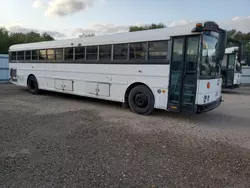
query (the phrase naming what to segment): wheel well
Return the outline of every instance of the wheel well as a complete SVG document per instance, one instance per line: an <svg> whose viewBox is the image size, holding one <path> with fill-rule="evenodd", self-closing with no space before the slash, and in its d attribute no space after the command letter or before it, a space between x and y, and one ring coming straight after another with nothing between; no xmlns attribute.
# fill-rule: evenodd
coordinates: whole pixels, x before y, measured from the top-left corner
<svg viewBox="0 0 250 188"><path fill-rule="evenodd" d="M34 76L36 78L33 74L30 74L27 79L27 84L28 86L28 81L31 76Z"/></svg>
<svg viewBox="0 0 250 188"><path fill-rule="evenodd" d="M153 93L149 87L145 84L140 82L136 82L132 84L131 84L127 89L125 93L125 99L124 97L125 101L124 99L125 104L128 104L128 97L131 90L135 87L139 85L144 85L145 86Z"/></svg>

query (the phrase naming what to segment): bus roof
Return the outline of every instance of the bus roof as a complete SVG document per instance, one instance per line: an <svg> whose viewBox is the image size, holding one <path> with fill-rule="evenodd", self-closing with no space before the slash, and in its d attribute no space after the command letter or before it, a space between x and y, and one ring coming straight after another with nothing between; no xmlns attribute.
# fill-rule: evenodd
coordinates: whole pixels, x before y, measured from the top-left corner
<svg viewBox="0 0 250 188"><path fill-rule="evenodd" d="M88 37L69 39L50 41L44 42L30 43L14 45L10 47L9 51L16 51L42 49L57 48L70 47L74 47L79 45L84 46L98 45L113 44L128 43L137 42L150 41L165 40L169 40L171 36L175 36L193 34L198 34L196 33L191 33L191 31L195 26L195 24L188 24L182 26L170 27L159 29L148 30L142 31L132 32L128 32L113 34Z"/></svg>
<svg viewBox="0 0 250 188"><path fill-rule="evenodd" d="M234 52L237 52L239 48L238 46L236 46L227 48L226 47L225 54L230 54Z"/></svg>

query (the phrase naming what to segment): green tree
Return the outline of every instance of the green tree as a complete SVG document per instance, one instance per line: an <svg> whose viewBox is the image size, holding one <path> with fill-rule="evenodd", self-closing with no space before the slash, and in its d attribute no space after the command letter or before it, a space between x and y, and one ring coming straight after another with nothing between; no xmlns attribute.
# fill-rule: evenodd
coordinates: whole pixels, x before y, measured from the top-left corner
<svg viewBox="0 0 250 188"><path fill-rule="evenodd" d="M50 41L54 40L54 38L50 36L50 35L45 32L45 34L44 32L41 36L41 41Z"/></svg>
<svg viewBox="0 0 250 188"><path fill-rule="evenodd" d="M32 31L32 32L27 33L26 35L29 40L29 42L32 42L30 43L35 42L41 41L41 37L40 34Z"/></svg>
<svg viewBox="0 0 250 188"><path fill-rule="evenodd" d="M18 44L28 43L46 41L50 41L55 39L48 34L46 33L41 34L34 32L30 32L26 34L22 33L9 33L7 29L2 27L1 29L0 27L0 54L8 54L8 50L11 45Z"/></svg>
<svg viewBox="0 0 250 188"><path fill-rule="evenodd" d="M134 25L136 26L130 26L129 28L129 32L133 32L138 31L147 30L156 29L163 28L167 27L162 23L156 24L152 23L154 24L139 26Z"/></svg>
<svg viewBox="0 0 250 188"><path fill-rule="evenodd" d="M244 51L250 51L250 32L246 33L240 32L242 31L238 31L234 29L233 30L229 30L228 33L228 37L229 37L242 42L243 43ZM229 47L234 45L235 44L229 43L228 46Z"/></svg>
<svg viewBox="0 0 250 188"><path fill-rule="evenodd" d="M8 30L4 28L0 28L0 54L3 53L5 54L8 53L8 49L11 44L11 42L9 38L9 34Z"/></svg>

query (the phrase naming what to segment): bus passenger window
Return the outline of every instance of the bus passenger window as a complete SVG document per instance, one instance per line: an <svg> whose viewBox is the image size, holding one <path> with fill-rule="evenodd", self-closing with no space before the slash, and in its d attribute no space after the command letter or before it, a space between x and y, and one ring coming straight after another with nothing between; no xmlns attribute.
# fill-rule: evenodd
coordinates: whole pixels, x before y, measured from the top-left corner
<svg viewBox="0 0 250 188"><path fill-rule="evenodd" d="M31 60L31 51L26 51L25 54L25 60Z"/></svg>
<svg viewBox="0 0 250 188"><path fill-rule="evenodd" d="M149 42L149 50L148 59L161 59L165 60L167 59L168 45L168 41L151 41L153 42Z"/></svg>
<svg viewBox="0 0 250 188"><path fill-rule="evenodd" d="M113 46L109 45L101 45L103 46L99 46L99 60L111 60L111 47Z"/></svg>
<svg viewBox="0 0 250 188"><path fill-rule="evenodd" d="M145 60L146 56L146 43L133 43L131 44L130 45L130 59L141 59Z"/></svg>
<svg viewBox="0 0 250 188"><path fill-rule="evenodd" d="M78 59L80 59L84 60L85 58L85 47L76 47L75 50L75 57L76 61Z"/></svg>
<svg viewBox="0 0 250 188"><path fill-rule="evenodd" d="M58 60L63 60L63 49L61 48L59 49L55 49L55 59Z"/></svg>
<svg viewBox="0 0 250 188"><path fill-rule="evenodd" d="M54 49L50 49L48 50L47 51L47 60L54 60L55 58L55 56Z"/></svg>
<svg viewBox="0 0 250 188"><path fill-rule="evenodd" d="M32 60L38 60L38 56L39 52L38 50L34 50L33 52L32 50Z"/></svg>
<svg viewBox="0 0 250 188"><path fill-rule="evenodd" d="M113 60L127 60L128 48L128 44L116 44L114 45Z"/></svg>
<svg viewBox="0 0 250 188"><path fill-rule="evenodd" d="M11 60L17 60L17 55L16 57L17 53L15 52L11 52Z"/></svg>
<svg viewBox="0 0 250 188"><path fill-rule="evenodd" d="M64 60L73 60L73 48L72 47L70 48L65 48L64 51ZM78 56L77 57L77 53L75 56L76 60Z"/></svg>
<svg viewBox="0 0 250 188"><path fill-rule="evenodd" d="M46 60L46 50L39 50L39 60Z"/></svg>
<svg viewBox="0 0 250 188"><path fill-rule="evenodd" d="M20 51L18 52L17 53L17 60L24 60L24 51Z"/></svg>
<svg viewBox="0 0 250 188"><path fill-rule="evenodd" d="M86 56L87 54L86 59L89 60L97 60L97 46L87 46L86 49Z"/></svg>

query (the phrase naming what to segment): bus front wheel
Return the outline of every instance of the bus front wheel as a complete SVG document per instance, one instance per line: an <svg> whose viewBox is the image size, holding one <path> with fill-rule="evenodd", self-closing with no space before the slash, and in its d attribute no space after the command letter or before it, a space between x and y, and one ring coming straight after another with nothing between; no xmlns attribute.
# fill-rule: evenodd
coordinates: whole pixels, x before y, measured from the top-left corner
<svg viewBox="0 0 250 188"><path fill-rule="evenodd" d="M28 83L27 83L29 91L33 94L38 94L39 92L38 84L37 80L35 76L30 76L28 79Z"/></svg>
<svg viewBox="0 0 250 188"><path fill-rule="evenodd" d="M152 113L154 109L154 96L150 89L146 86L142 85L138 85L131 90L129 94L128 100L130 108L136 113L144 115L147 115Z"/></svg>

